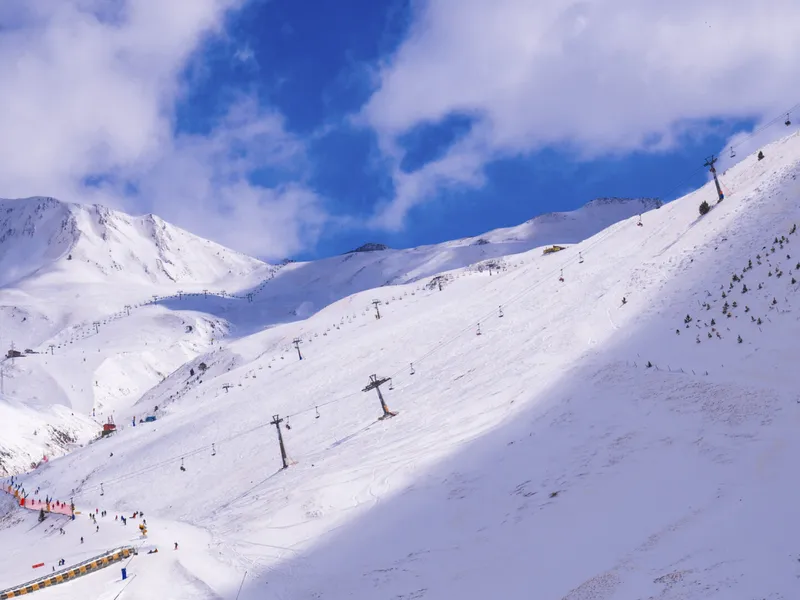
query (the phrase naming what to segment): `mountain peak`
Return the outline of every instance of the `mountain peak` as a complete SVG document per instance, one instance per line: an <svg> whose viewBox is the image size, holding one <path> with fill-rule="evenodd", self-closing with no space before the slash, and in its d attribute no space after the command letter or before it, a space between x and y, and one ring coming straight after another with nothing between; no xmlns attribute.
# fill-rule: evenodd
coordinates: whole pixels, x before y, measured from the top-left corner
<svg viewBox="0 0 800 600"><path fill-rule="evenodd" d="M103 281L114 279L152 283L208 282L231 275L245 275L265 263L199 237L172 225L155 215L133 216L98 204L87 205L64 202L51 197L31 197L22 199L0 200L0 286L5 286L29 277L59 274L72 281Z"/></svg>
<svg viewBox="0 0 800 600"><path fill-rule="evenodd" d="M383 244L371 242L369 242L362 245L355 249L345 253L345 254L367 252L382 251L389 250L389 247Z"/></svg>

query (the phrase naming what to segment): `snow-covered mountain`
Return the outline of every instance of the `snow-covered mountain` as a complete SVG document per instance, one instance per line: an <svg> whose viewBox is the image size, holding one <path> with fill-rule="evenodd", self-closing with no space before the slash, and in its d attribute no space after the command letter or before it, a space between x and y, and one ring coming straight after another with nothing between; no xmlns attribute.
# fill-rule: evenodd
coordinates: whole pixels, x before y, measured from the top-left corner
<svg viewBox="0 0 800 600"><path fill-rule="evenodd" d="M61 202L53 198L36 197L14 200L0 200L0 286L8 286L30 277L57 276L58 282L73 285L83 282L109 282L118 281L162 284L209 283L226 277L247 275L265 263L201 238L167 223L155 215L135 217L97 205L84 205Z"/></svg>
<svg viewBox="0 0 800 600"><path fill-rule="evenodd" d="M30 349L15 364L3 363L6 396L46 410L45 423L62 427L52 412L60 405L100 419L115 411L125 411L176 368L204 353L226 335L245 336L277 324L301 320L354 293L386 285L412 281L476 263L536 246L545 238L571 242L576 240L575 220L587 235L601 229L607 222L639 212L648 205L637 202L615 201L599 212L592 209L596 201L558 221L519 233L518 238L491 245L464 240L406 250L390 250L378 245L364 245L359 252L308 263L288 261L276 267L235 252L181 230L152 215L135 217L99 206L68 204L48 197L0 201L0 282L0 343L1 351ZM6 463L25 468L38 453L46 453L52 441L45 435L17 443L14 452L21 458ZM127 333L134 322L139 334L131 337ZM585 221L588 211L598 220L595 224Z"/></svg>
<svg viewBox="0 0 800 600"><path fill-rule="evenodd" d="M710 600L794 597L797 587L800 488L790 474L800 448L797 394L792 363L800 330L795 314L800 306L799 205L800 135L764 147L765 160L748 157L722 177L731 193L718 205L712 184L637 218L622 219L559 252L544 255L533 226L474 245L465 240L433 249L363 251L314 263L289 263L227 293L170 296L116 317L50 353L17 359L17 370L41 360L50 378L19 374L26 393L45 399L44 386L89 388L106 413L111 410L122 430L41 466L18 480L22 487L62 499L73 497L80 510L109 510L95 523L51 516L38 528L35 514L0 519L0 543L11 550L0 566L0 588L26 582L31 565L67 557L70 564L133 540L141 548L122 582L117 569L107 569L39 593L54 598L268 598L474 600L497 597L578 600ZM521 242L533 249L506 256L486 254L472 266L458 248L484 249ZM142 538L112 517L144 510L149 532ZM156 382L142 358L126 363L125 347L149 358ZM138 388L126 397L106 384ZM713 206L704 217L697 211L702 200ZM73 291L65 287L60 301L67 304ZM283 467L278 431L287 456ZM379 421L386 409L398 414Z"/></svg>
<svg viewBox="0 0 800 600"><path fill-rule="evenodd" d="M469 267L481 270L503 270L510 256L551 244L573 244L592 236L610 225L660 207L659 200L610 198L594 200L574 211L544 214L516 227L493 230L480 236L406 249L391 249L381 244L369 243L343 255L309 262L292 262L283 266L268 286L261 286L252 304L240 303L242 310L237 312L235 302L227 302L224 316L242 325L246 333L276 323L305 318L331 304L354 293L383 286L415 282L452 270ZM217 306L212 307L205 299L193 302L193 307L221 315Z"/></svg>

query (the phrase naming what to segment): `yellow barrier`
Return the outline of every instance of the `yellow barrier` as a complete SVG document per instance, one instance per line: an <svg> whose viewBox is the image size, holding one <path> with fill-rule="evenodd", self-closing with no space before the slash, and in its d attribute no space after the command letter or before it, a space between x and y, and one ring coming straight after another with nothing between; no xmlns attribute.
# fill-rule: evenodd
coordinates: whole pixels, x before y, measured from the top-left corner
<svg viewBox="0 0 800 600"><path fill-rule="evenodd" d="M49 577L38 580L0 593L0 600L5 600L27 594L56 585L67 582L71 580L89 573L102 569L131 556L134 552L133 548L123 548L121 550L86 563Z"/></svg>

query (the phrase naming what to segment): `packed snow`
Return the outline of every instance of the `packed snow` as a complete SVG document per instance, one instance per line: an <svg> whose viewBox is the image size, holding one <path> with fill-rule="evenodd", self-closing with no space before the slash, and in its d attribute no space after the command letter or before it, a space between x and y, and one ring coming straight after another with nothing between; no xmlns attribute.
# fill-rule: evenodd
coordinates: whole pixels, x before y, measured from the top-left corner
<svg viewBox="0 0 800 600"><path fill-rule="evenodd" d="M106 322L71 308L76 287L62 286L58 304L81 315L76 320L34 318L36 353L17 358L6 383L26 412L70 412L70 446L15 480L32 496L73 499L81 512L75 520L51 514L43 523L6 500L0 538L9 555L0 566L0 590L35 578L33 564L73 563L126 543L141 547L123 582L118 566L37 593L43 598L374 598L411 599L560 598L564 600L794 599L800 578L798 491L790 464L799 451L800 404L791 366L796 346L800 234L796 232L800 135L764 147L765 160L749 157L723 175L727 198L718 204L713 183L665 206L632 213L584 239L547 240L567 247L547 255L541 245L512 254L468 255L452 248L490 249L494 243L411 251L358 252L316 263L255 266L238 278L153 287L156 298L126 296ZM99 427L112 413L118 431L89 443L82 426ZM114 518L136 512L149 523L147 536ZM386 418L369 376L388 378L379 389L394 417ZM275 416L286 448L288 467L283 469ZM697 210L703 199L713 206L704 217ZM96 510L108 512L94 523L86 514ZM24 293L24 284L6 292L13 299ZM111 297L96 304L112 308Z"/></svg>

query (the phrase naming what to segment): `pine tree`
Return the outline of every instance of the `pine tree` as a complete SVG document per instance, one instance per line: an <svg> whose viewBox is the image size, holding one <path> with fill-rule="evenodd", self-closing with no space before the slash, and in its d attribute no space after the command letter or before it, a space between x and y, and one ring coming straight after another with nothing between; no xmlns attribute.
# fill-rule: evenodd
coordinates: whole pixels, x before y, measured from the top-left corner
<svg viewBox="0 0 800 600"><path fill-rule="evenodd" d="M702 216L707 214L710 210L710 206L707 201L703 201L699 206L699 214Z"/></svg>

